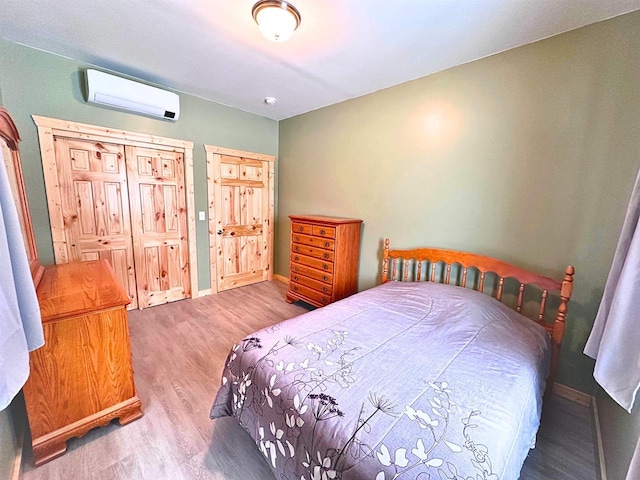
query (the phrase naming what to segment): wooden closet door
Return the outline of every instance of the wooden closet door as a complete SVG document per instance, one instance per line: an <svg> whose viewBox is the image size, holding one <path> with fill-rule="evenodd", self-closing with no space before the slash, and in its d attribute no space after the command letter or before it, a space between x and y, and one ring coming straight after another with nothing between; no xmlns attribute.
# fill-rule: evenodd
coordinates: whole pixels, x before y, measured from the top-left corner
<svg viewBox="0 0 640 480"><path fill-rule="evenodd" d="M269 169L271 162L224 155L214 155L214 189L216 212L217 256L217 289L221 291L265 280L269 277L269 265L271 253L269 237L270 207Z"/></svg>
<svg viewBox="0 0 640 480"><path fill-rule="evenodd" d="M139 307L143 308L185 298L190 296L189 257L188 247L183 154L173 151L126 146L127 173L129 184L134 253L137 281L137 288Z"/></svg>
<svg viewBox="0 0 640 480"><path fill-rule="evenodd" d="M138 304L130 223L128 193L124 153L124 147L120 145L55 137L56 165L66 244L66 260L61 262L57 257L57 263L91 260L106 259L110 263L123 287L131 299L130 308L137 308Z"/></svg>

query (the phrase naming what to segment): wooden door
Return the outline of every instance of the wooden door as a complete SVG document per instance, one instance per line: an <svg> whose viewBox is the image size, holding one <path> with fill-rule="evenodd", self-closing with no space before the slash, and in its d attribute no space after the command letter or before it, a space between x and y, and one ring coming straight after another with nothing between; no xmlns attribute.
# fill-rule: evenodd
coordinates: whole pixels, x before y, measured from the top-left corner
<svg viewBox="0 0 640 480"><path fill-rule="evenodd" d="M143 308L189 297L191 292L185 193L183 153L174 151L127 146L126 151L135 264L139 307Z"/></svg>
<svg viewBox="0 0 640 480"><path fill-rule="evenodd" d="M221 291L270 279L270 266L272 251L270 234L273 211L271 207L272 203L272 162L226 155L214 155L214 190L216 215L217 289Z"/></svg>
<svg viewBox="0 0 640 480"><path fill-rule="evenodd" d="M91 260L106 259L112 266L121 284L131 299L130 308L137 308L138 304L129 212L128 190L127 186L124 147L120 145L59 137L55 137L54 141L58 182L62 215L64 219L64 229L66 252L63 259L57 257L57 263Z"/></svg>

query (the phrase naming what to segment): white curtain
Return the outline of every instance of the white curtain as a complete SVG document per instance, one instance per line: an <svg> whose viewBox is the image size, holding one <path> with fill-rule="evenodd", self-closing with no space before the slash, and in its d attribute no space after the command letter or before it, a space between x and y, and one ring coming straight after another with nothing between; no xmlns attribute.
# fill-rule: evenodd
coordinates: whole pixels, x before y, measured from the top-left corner
<svg viewBox="0 0 640 480"><path fill-rule="evenodd" d="M640 171L631 196L621 234L592 331L583 352L596 360L594 377L607 393L630 413L640 385L640 198Z"/></svg>
<svg viewBox="0 0 640 480"><path fill-rule="evenodd" d="M41 347L44 342L40 312L35 290L32 280L17 212L2 153L0 148L0 410L5 409L24 384L29 374L29 351Z"/></svg>

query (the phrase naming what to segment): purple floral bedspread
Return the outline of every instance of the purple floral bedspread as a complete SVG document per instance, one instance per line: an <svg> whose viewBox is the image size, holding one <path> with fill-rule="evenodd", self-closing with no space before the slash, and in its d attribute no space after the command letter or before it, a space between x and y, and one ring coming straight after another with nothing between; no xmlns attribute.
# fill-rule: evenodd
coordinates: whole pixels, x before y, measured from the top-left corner
<svg viewBox="0 0 640 480"><path fill-rule="evenodd" d="M220 388L211 411L211 418L234 416L254 440L279 479L297 480L358 479L516 480L537 432L549 359L549 339L544 329L487 295L459 287L430 283L404 283L390 282L255 333L233 347L226 362Z"/></svg>

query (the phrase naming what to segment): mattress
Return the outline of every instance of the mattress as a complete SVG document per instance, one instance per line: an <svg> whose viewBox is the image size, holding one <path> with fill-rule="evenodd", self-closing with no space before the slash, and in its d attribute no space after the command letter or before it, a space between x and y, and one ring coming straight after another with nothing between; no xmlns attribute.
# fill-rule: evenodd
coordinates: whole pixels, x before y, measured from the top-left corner
<svg viewBox="0 0 640 480"><path fill-rule="evenodd" d="M211 411L211 418L233 415L254 440L279 479L386 479L403 478L516 480L539 426L543 392L549 367L550 343L545 329L489 296L462 287L424 282L412 283L389 282L330 305L256 332L233 346L225 364L221 383Z"/></svg>

